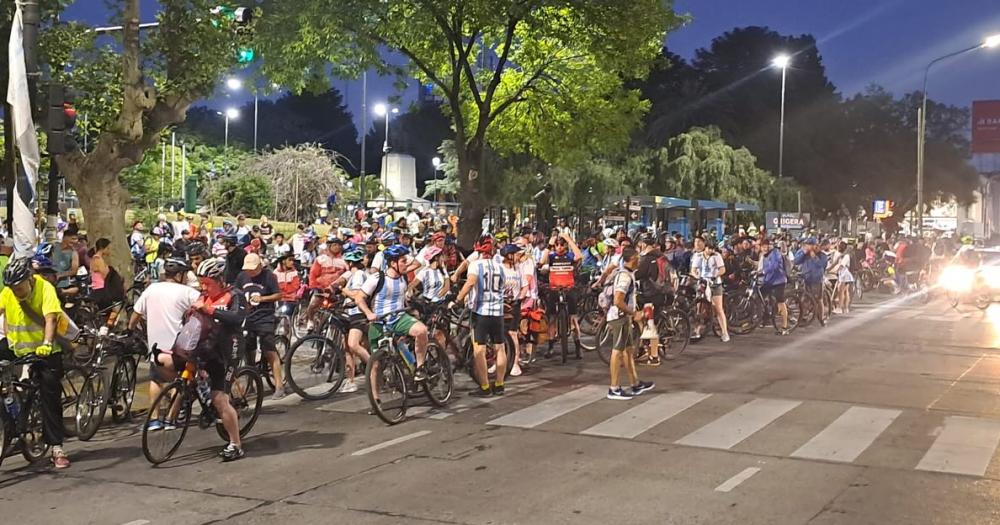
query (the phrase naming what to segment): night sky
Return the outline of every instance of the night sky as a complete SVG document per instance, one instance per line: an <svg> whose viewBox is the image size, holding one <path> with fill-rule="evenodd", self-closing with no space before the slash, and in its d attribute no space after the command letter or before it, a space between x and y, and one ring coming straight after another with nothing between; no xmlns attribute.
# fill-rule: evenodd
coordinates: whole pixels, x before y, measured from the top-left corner
<svg viewBox="0 0 1000 525"><path fill-rule="evenodd" d="M699 47L707 47L713 38L737 26L762 25L784 34L810 33L816 37L829 77L841 93L850 96L875 82L898 94L919 89L924 66L933 58L980 42L985 36L1000 32L1000 0L772 0L676 0L676 11L691 14L693 19L689 25L667 36L667 45L673 51L689 59ZM934 67L928 90L932 97L955 105L967 106L975 99L1000 99L1000 48L976 51ZM79 0L65 12L65 19L80 19L97 24L107 22L103 2L96 0ZM334 85L342 91L353 114L359 119L361 96L360 81L337 81ZM390 81L369 79L369 105L394 93ZM150 21L157 4L154 0L142 0L143 21ZM227 99L220 96L208 101L210 105L220 107L244 102L242 98ZM414 82L404 97L404 101L415 99L416 87Z"/></svg>

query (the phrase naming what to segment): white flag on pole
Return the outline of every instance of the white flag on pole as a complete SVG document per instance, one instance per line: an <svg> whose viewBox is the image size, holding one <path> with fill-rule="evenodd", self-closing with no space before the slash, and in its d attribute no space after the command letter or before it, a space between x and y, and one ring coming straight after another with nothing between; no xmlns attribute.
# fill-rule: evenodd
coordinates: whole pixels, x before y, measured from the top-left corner
<svg viewBox="0 0 1000 525"><path fill-rule="evenodd" d="M37 240L34 218L35 189L40 162L39 146L33 121L27 79L23 42L23 24L21 7L18 3L13 20L8 49L9 61L9 76L7 101L11 108L15 143L19 151L21 162L16 176L13 216L14 258L29 257L33 254Z"/></svg>

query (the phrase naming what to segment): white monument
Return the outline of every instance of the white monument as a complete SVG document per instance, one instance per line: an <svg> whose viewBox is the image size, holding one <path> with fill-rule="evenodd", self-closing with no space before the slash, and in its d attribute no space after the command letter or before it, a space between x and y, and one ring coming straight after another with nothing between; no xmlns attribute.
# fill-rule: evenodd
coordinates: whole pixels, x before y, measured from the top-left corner
<svg viewBox="0 0 1000 525"><path fill-rule="evenodd" d="M405 154L392 153L383 156L380 176L383 184L389 191L396 201L405 201L418 199L416 183L415 164L415 157ZM373 196L375 201L382 196Z"/></svg>

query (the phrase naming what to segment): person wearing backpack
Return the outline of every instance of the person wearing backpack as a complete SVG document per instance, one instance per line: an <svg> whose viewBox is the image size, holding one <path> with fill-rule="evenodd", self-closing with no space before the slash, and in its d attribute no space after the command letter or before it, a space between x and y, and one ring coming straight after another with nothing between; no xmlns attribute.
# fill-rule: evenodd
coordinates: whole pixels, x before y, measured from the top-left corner
<svg viewBox="0 0 1000 525"><path fill-rule="evenodd" d="M622 253L623 268L615 273L612 280L613 299L606 315L607 324L612 343L612 349L609 365L610 384L607 398L613 400L628 400L654 388L654 383L639 380L636 372L634 352L637 342L633 322L642 322L644 318L642 312L637 311L637 290L634 272L638 266L640 258L635 249L627 248ZM624 365L632 387L628 390L621 387L620 369Z"/></svg>
<svg viewBox="0 0 1000 525"><path fill-rule="evenodd" d="M199 299L200 295L197 290L185 284L186 275L190 268L186 261L176 258L170 258L165 261L162 280L149 285L136 301L128 326L134 331L142 319L146 318L146 330L147 348L151 351L155 348L150 366L149 399L156 399L161 389L160 385L173 381L184 366L184 360L173 354L172 350L176 339L181 330L185 315ZM163 422L156 415L158 407L154 405L150 409L155 413L149 420L149 430L174 430L172 422Z"/></svg>
<svg viewBox="0 0 1000 525"><path fill-rule="evenodd" d="M660 279L660 269L658 264L661 254L652 235L646 234L638 239L638 245L640 257L634 273L635 279L638 285L638 304L642 306L646 323L655 320L655 312L663 308L666 303L666 295L669 290L664 281ZM653 322L648 356L638 356L639 365L660 366L660 361L658 350L659 339L655 331L655 322Z"/></svg>

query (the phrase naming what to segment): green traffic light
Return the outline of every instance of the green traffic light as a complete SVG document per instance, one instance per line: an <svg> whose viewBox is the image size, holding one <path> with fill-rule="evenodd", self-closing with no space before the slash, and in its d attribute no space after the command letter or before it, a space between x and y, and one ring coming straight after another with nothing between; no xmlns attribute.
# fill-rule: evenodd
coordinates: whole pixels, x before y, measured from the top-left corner
<svg viewBox="0 0 1000 525"><path fill-rule="evenodd" d="M237 53L237 58L239 63L248 63L253 61L255 57L255 51L251 48L240 48Z"/></svg>

